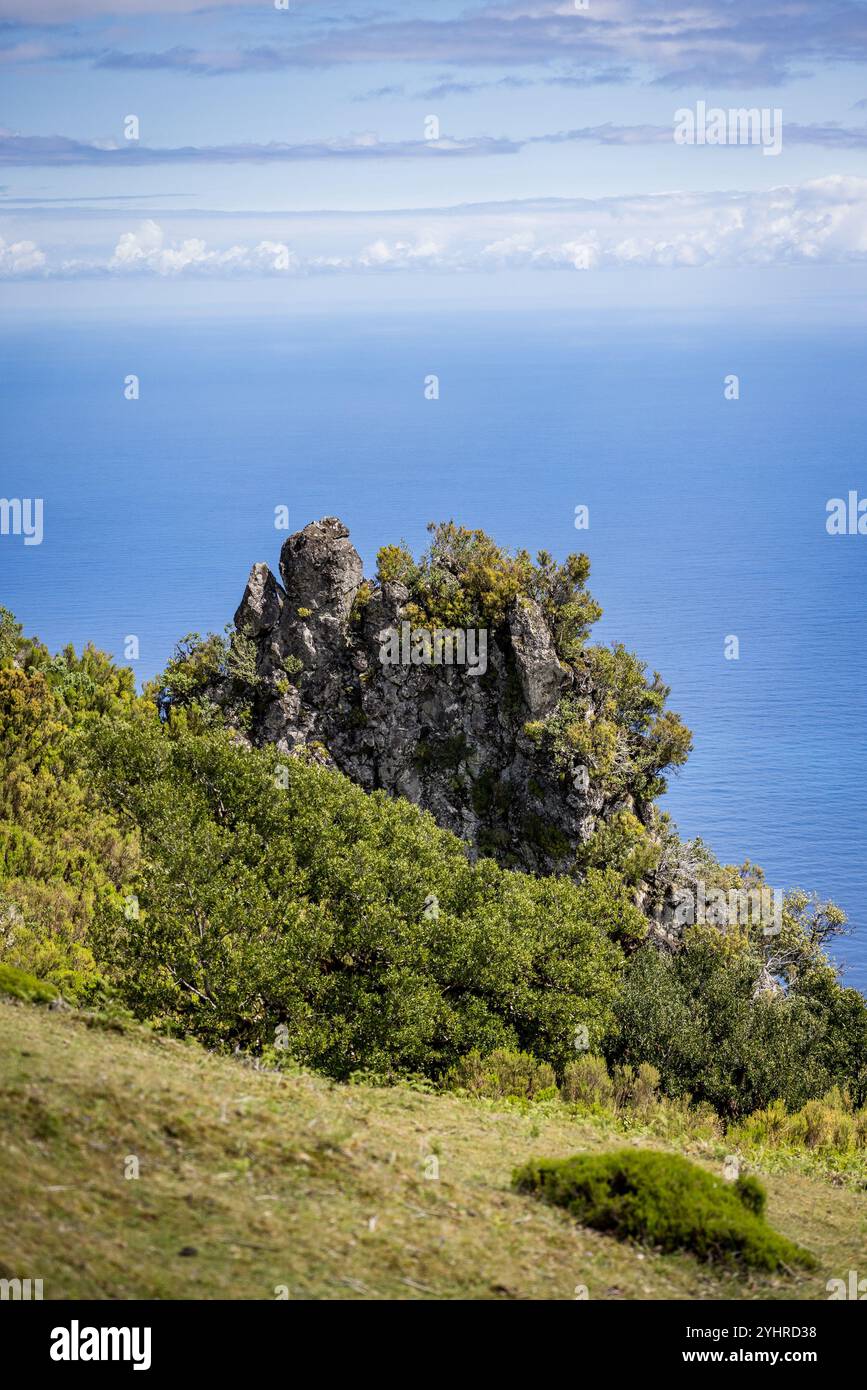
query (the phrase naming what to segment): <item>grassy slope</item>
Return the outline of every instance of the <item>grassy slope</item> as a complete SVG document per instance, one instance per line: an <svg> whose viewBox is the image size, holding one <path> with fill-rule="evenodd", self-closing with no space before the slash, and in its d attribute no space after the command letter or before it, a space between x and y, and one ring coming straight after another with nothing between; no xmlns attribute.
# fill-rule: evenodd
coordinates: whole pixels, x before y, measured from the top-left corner
<svg viewBox="0 0 867 1390"><path fill-rule="evenodd" d="M43 1278L46 1298L274 1298L277 1285L287 1285L291 1298L572 1298L581 1283L593 1298L826 1298L825 1282L861 1265L867 1237L867 1194L792 1172L767 1178L771 1224L818 1255L822 1268L788 1278L715 1273L686 1256L659 1256L577 1227L564 1214L509 1191L511 1171L533 1154L554 1156L623 1144L588 1123L404 1090L338 1086L314 1075L273 1076L136 1029L123 1034L90 1027L80 1017L0 1000L0 1275ZM440 1179L424 1178L424 1155L439 1153ZM124 1179L125 1156L139 1156L141 1177Z"/></svg>

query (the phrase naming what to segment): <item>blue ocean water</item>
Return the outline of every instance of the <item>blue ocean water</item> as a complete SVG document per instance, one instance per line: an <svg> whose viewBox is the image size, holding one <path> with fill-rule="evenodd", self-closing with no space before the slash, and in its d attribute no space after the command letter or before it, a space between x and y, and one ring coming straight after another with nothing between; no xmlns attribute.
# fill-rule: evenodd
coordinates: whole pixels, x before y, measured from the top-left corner
<svg viewBox="0 0 867 1390"><path fill-rule="evenodd" d="M343 518L371 573L378 545L401 537L420 550L428 520L449 518L486 529L507 545L590 553L592 592L606 610L597 637L623 641L663 675L696 740L688 766L673 778L665 801L684 835L701 835L725 862L757 861L774 887L804 886L841 903L855 931L837 947L849 982L867 990L867 719L867 536L827 536L826 501L867 487L863 443L867 429L864 339L838 330L600 320L528 315L347 316L185 321L112 317L8 324L0 336L4 496L44 498L45 536L40 547L0 536L0 601L52 646L91 639L120 658L127 634L140 638L139 678L161 669L179 635L223 627L232 616L253 560L276 564L283 535L274 528L274 507L287 506L292 530L326 514ZM129 372L140 376L140 400L125 401L122 382ZM740 377L740 400L725 400L722 380L731 372ZM438 375L440 399L425 400L423 380ZM575 508L590 507L589 530L575 530ZM724 640L739 638L739 660L724 659Z"/></svg>

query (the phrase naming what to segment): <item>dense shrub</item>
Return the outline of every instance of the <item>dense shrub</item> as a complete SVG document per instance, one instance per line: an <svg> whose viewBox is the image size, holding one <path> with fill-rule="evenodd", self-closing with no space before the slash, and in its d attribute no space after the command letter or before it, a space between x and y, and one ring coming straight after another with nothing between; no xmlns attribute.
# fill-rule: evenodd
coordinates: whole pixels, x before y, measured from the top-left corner
<svg viewBox="0 0 867 1390"><path fill-rule="evenodd" d="M635 903L633 894L617 871L611 868L591 868L587 872L581 884L582 901L586 912L604 931L609 938L623 946L627 951L632 950L646 937L648 928L647 920Z"/></svg>
<svg viewBox="0 0 867 1390"><path fill-rule="evenodd" d="M498 1048L486 1057L482 1057L478 1050L474 1050L461 1059L447 1074L446 1084L449 1089L464 1091L473 1096L493 1098L539 1099L555 1096L557 1092L555 1072L548 1063L539 1061L528 1053Z"/></svg>
<svg viewBox="0 0 867 1390"><path fill-rule="evenodd" d="M703 1260L734 1260L748 1266L772 1270L791 1265L813 1266L813 1257L768 1227L763 1220L764 1192L754 1178L731 1185L680 1156L655 1151L630 1149L595 1155L580 1155L564 1160L533 1160L514 1174L514 1187L567 1210L577 1221L607 1233L645 1243L663 1251L688 1250Z"/></svg>
<svg viewBox="0 0 867 1390"><path fill-rule="evenodd" d="M58 998L58 990L51 983L37 978L33 975L4 963L0 962L0 994L30 1003L49 1003Z"/></svg>
<svg viewBox="0 0 867 1390"><path fill-rule="evenodd" d="M646 828L632 812L622 810L614 812L607 820L602 822L592 836L580 847L576 856L576 866L583 870L591 867L615 869L630 884L637 885L656 867L659 857L659 849Z"/></svg>
<svg viewBox="0 0 867 1390"><path fill-rule="evenodd" d="M656 1068L647 1063L640 1063L637 1068L627 1064L617 1065L610 1075L604 1058L586 1053L568 1063L564 1070L560 1090L561 1096L566 1101L589 1109L606 1109L635 1112L646 1118L658 1103L660 1076Z"/></svg>
<svg viewBox="0 0 867 1390"><path fill-rule="evenodd" d="M94 940L122 998L138 1014L209 1041L256 1049L273 1041L277 1027L284 1024L290 1052L300 1061L341 1077L357 1070L423 1072L436 1078L470 1050L525 1049L557 1066L566 1062L577 1026L586 1026L594 1046L609 1025L622 956L606 932L618 916L617 888L612 881L600 922L596 892L565 879L539 879L501 869L488 859L471 865L465 845L407 802L364 792L336 773L276 754L235 745L223 729L196 734L143 719L130 722L102 721L90 736L90 776L112 808L142 839L142 870L135 886L140 915L134 922L108 910L99 916ZM635 911L621 881L618 905L625 920Z"/></svg>
<svg viewBox="0 0 867 1390"><path fill-rule="evenodd" d="M756 1177L752 1175L740 1175L734 1183L734 1190L743 1205L757 1217L764 1217L767 1201L767 1195L765 1189Z"/></svg>
<svg viewBox="0 0 867 1390"><path fill-rule="evenodd" d="M709 1102L724 1117L735 1118L765 1107L779 1097L793 1110L824 1094L835 1083L848 1084L859 1101L867 1078L867 1006L857 992L840 988L828 966L805 971L787 992L764 993L757 991L765 961L750 950L732 951L713 941L696 937L682 950L670 956L644 946L629 960L617 1009L617 1024L604 1049L610 1063L650 1063L659 1070L665 1093Z"/></svg>
<svg viewBox="0 0 867 1390"><path fill-rule="evenodd" d="M123 883L136 861L135 845L97 803L91 788L76 775L77 731L93 722L109 704L125 707L125 683L111 680L101 654L86 651L80 662L69 657L61 669L55 664L0 667L0 952L7 964L58 984L70 998L82 996L99 984L99 974L89 933L95 911L103 905L121 909ZM68 682L70 671L88 671L87 681Z"/></svg>
<svg viewBox="0 0 867 1390"><path fill-rule="evenodd" d="M38 639L25 637L21 626L8 609L0 606L0 669L32 676L37 672L41 674L54 702L56 712L62 711L64 724L72 725L106 713L128 712L136 702L134 678L130 667L117 667L109 656L88 643L79 655L70 644L54 656Z"/></svg>
<svg viewBox="0 0 867 1390"><path fill-rule="evenodd" d="M662 771L685 763L692 745L691 733L676 714L664 708L670 691L656 672L649 680L646 665L619 643L611 647L589 646L583 649L577 666L583 677L580 693L566 694L549 717L524 729L535 741L547 747L556 764L566 769L577 760L587 768L590 778L610 796L625 791L648 804L667 789ZM641 830L624 821L617 830L618 852L645 855L647 863L636 862L637 872L647 872L655 859L641 843Z"/></svg>
<svg viewBox="0 0 867 1390"><path fill-rule="evenodd" d="M176 644L173 655L161 677L151 683L145 693L154 700L160 690L167 695L172 711L189 710L195 714L197 724L209 725L226 721L242 727L248 727L252 716L253 703L261 684L256 667L256 648L252 639L229 625L225 635L210 633L203 637L197 632L188 634ZM285 665L287 678L292 679L298 675L301 665L300 661L294 666Z"/></svg>
<svg viewBox="0 0 867 1390"><path fill-rule="evenodd" d="M614 1095L614 1087L604 1059L589 1053L584 1053L568 1063L564 1069L561 1087L561 1094L564 1100L591 1109L603 1109L613 1105Z"/></svg>
<svg viewBox="0 0 867 1390"><path fill-rule="evenodd" d="M630 1109L645 1115L652 1109L657 1100L660 1081L660 1072L649 1063L643 1062L636 1067L627 1064L615 1065L613 1076L614 1098L618 1109Z"/></svg>
<svg viewBox="0 0 867 1390"><path fill-rule="evenodd" d="M730 1131L733 1142L741 1147L804 1150L813 1150L830 1156L843 1157L867 1149L867 1107L856 1109L847 1093L835 1086L825 1097L808 1101L801 1109L790 1113L782 1099L748 1116Z"/></svg>
<svg viewBox="0 0 867 1390"><path fill-rule="evenodd" d="M547 552L541 551L534 563L526 550L511 554L481 531L446 523L430 523L431 544L417 563L405 544L382 546L377 557L377 581L403 583L409 591L408 617L433 627L497 626L505 620L509 607L519 598L533 598L540 604L550 624L559 656L570 663L578 658L590 627L601 615L601 609L585 590L590 567L587 555L570 554L563 564L557 564Z"/></svg>

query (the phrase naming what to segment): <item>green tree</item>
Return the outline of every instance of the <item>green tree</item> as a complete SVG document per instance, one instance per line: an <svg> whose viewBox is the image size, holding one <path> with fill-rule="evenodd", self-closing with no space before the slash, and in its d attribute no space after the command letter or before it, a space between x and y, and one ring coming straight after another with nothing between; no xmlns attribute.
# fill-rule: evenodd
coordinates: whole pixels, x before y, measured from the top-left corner
<svg viewBox="0 0 867 1390"><path fill-rule="evenodd" d="M617 1024L605 1047L609 1062L651 1063L660 1071L663 1089L670 1095L709 1102L721 1115L734 1118L765 1107L778 1097L794 1110L838 1084L849 1087L859 1099L864 1096L867 1083L867 1004L856 991L842 989L827 962L804 974L789 991L762 989L765 961L754 950L731 952L721 946L718 933L694 933L684 948L671 956L646 945L627 963L623 991L616 1006Z"/></svg>
<svg viewBox="0 0 867 1390"><path fill-rule="evenodd" d="M100 982L90 938L93 916L106 905L121 906L123 882L135 862L135 838L122 836L114 820L97 803L91 789L76 776L77 741L66 689L57 694L41 669L0 668L0 953L5 963L54 982L73 998L85 994Z"/></svg>
<svg viewBox="0 0 867 1390"><path fill-rule="evenodd" d="M274 752L239 748L223 730L195 734L140 722L103 721L91 734L91 775L116 812L142 835L142 871L135 887L142 909L137 923L107 912L100 921L96 945L125 1001L142 1016L158 1018L215 1044L267 1045L279 1024L286 1024L293 1056L340 1077L360 1068L440 1074L470 1049L523 1048L559 1066L571 1055L575 1028L583 1024L597 1043L609 1025L622 955L607 934L610 918L632 921L626 889L619 910L606 900L606 920L592 891L565 880L541 879L502 870L490 860L471 865L464 844L408 803L365 793L337 774L295 759L281 766Z"/></svg>

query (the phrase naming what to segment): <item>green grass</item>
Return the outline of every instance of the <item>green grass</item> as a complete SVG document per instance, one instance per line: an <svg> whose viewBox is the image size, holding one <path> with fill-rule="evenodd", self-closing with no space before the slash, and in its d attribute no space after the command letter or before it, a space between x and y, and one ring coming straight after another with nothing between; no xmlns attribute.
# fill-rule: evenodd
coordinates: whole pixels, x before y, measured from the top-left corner
<svg viewBox="0 0 867 1390"><path fill-rule="evenodd" d="M792 1170L766 1176L769 1224L816 1255L818 1268L787 1273L743 1272L702 1263L686 1252L658 1253L578 1224L566 1212L511 1190L512 1171L540 1153L556 1157L623 1149L624 1139L553 1104L519 1106L405 1089L339 1085L312 1074L266 1074L114 1019L107 1029L84 1016L0 999L0 1277L43 1278L46 1298L272 1299L283 1285L293 1299L573 1299L582 1284L592 1299L826 1299L826 1282L859 1267L867 1240L867 1193ZM715 1146L695 1144L689 1153L708 1172L721 1172ZM140 1177L125 1178L132 1157L138 1160Z"/></svg>

